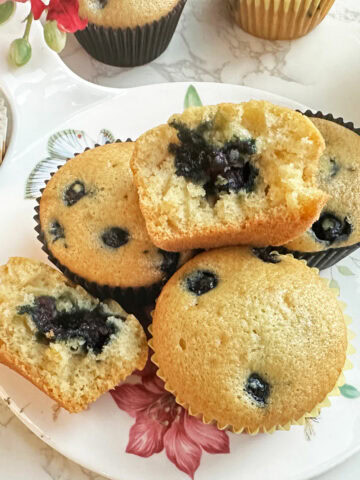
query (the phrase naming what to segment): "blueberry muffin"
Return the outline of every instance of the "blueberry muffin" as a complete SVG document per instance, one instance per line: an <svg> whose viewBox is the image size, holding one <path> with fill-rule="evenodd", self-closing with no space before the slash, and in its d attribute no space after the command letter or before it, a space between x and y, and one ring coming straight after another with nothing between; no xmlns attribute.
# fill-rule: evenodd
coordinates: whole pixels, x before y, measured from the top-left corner
<svg viewBox="0 0 360 480"><path fill-rule="evenodd" d="M295 255L306 259L310 264L324 269L337 262L359 247L360 237L360 200L359 196L360 176L360 130L354 129L353 123L346 124L340 119L334 119L331 115L325 116L319 112L310 119L321 133L326 143L326 148L320 159L317 181L320 188L330 196L327 203L323 209L319 218L303 235L285 245L289 250L294 251ZM309 110L308 115L314 115Z"/></svg>
<svg viewBox="0 0 360 480"><path fill-rule="evenodd" d="M109 144L87 151L70 160L53 175L42 194L40 201L38 220L41 239L50 258L65 274L95 295L104 298L113 298L120 302L128 311L134 311L135 307L151 302L161 286L187 257L187 253L166 252L154 246L150 240L139 208L137 195L129 165L134 146L133 142Z"/></svg>
<svg viewBox="0 0 360 480"><path fill-rule="evenodd" d="M167 47L171 40L186 2L185 0L79 0L79 17L87 18L89 23L86 29L76 32L75 35L79 42L91 56L104 63L117 66L128 67L137 66L150 62L161 54Z"/></svg>
<svg viewBox="0 0 360 480"><path fill-rule="evenodd" d="M205 422L216 421L219 428L229 428L238 433L244 431L249 433L268 432L278 428L288 428L290 424L302 423L307 416L315 415L330 392L336 392L338 384L343 380L342 373L345 364L348 341L345 318L335 290L331 290L317 272L289 255L264 255L262 250L239 247L227 247L202 253L182 267L167 283L159 296L153 316L151 347L154 351L153 361L159 367L158 374L166 383L166 388L176 396L178 402L188 408L191 414L201 416Z"/></svg>
<svg viewBox="0 0 360 480"><path fill-rule="evenodd" d="M26 378L70 412L74 413L85 409L103 393L113 388L136 369L142 369L146 363L148 350L144 331L135 317L126 313L117 303L111 300L102 303L88 294L79 286L74 285L58 272L45 264L25 258L11 258L8 263L0 268L0 362L10 367Z"/></svg>
<svg viewBox="0 0 360 480"><path fill-rule="evenodd" d="M324 18L332 6L335 0L228 0L228 5L232 16L238 25L247 32L258 37L273 40L277 40L294 39L305 35L315 28Z"/></svg>
<svg viewBox="0 0 360 480"><path fill-rule="evenodd" d="M260 246L272 244L279 245L296 237L305 231L318 217L328 196L316 187L316 176L319 158L324 148L324 142L319 132L307 117L290 109L273 105L268 102L255 100L243 103L189 108L184 113L172 116L167 125L162 125L145 133L137 140L131 164L140 199L140 207L145 218L147 230L154 244L166 250L181 250L189 248L210 248L228 245L244 244Z"/></svg>

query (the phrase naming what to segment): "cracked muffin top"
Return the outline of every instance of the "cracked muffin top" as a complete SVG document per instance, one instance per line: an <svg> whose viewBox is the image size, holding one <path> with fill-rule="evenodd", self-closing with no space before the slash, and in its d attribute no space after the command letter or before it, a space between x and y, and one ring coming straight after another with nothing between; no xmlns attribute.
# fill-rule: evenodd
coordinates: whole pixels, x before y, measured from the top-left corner
<svg viewBox="0 0 360 480"><path fill-rule="evenodd" d="M333 121L315 117L310 119L321 133L325 141L326 147L320 159L317 181L320 188L330 196L318 219L303 235L287 244L286 247L293 250L314 252L334 248L350 246L360 242L360 198L359 194L360 180L360 136L352 130Z"/></svg>
<svg viewBox="0 0 360 480"><path fill-rule="evenodd" d="M312 412L335 387L345 363L347 346L347 330L341 304L337 299L338 292L329 288L326 281L320 278L316 269L312 269L290 255L280 255L246 247L229 247L213 250L200 254L179 269L164 287L157 302L153 317L151 346L155 353L152 361L159 366L159 376L165 380L167 389L175 394L178 402L189 408L192 415L203 415L204 421L216 420L220 429L230 425L237 433L243 429L250 432L286 425Z"/></svg>
<svg viewBox="0 0 360 480"><path fill-rule="evenodd" d="M39 218L41 228L47 248L56 259L73 273L90 282L124 288L147 287L167 279L187 257L187 253L168 252L155 247L148 236L138 203L138 198L129 164L135 146L132 142L110 144L87 151L70 160L56 172L47 184L40 201Z"/></svg>

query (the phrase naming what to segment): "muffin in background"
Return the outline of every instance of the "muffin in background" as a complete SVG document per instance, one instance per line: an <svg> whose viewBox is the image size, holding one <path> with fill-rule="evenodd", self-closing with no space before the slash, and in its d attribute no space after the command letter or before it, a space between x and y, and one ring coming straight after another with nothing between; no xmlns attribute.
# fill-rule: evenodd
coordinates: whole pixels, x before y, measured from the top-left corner
<svg viewBox="0 0 360 480"><path fill-rule="evenodd" d="M329 405L328 396L338 394L338 387L344 382L342 370L351 367L346 358L351 351L348 345L347 320L343 312L343 305L337 299L338 291L328 287L327 282L319 277L318 272L290 255L264 254L262 250L245 247L230 247L209 251L198 255L178 270L165 286L157 301L151 329L153 337L149 345L155 352L152 360L159 367L158 376L166 382L165 388L176 396L176 401L207 423L215 421L220 429L228 428L237 433L246 432L252 434L290 428L291 424L304 424L305 418L317 416L321 407Z"/></svg>
<svg viewBox="0 0 360 480"><path fill-rule="evenodd" d="M185 0L79 0L79 15L83 18L87 18L89 22L87 28L75 33L77 40L92 57L106 64L123 67L130 67L142 65L150 62L159 56L167 47L171 40L186 2Z"/></svg>
<svg viewBox="0 0 360 480"><path fill-rule="evenodd" d="M324 18L332 6L335 0L227 0L231 14L238 25L246 32L258 37L273 40L285 40L294 39L305 35L315 28Z"/></svg>
<svg viewBox="0 0 360 480"><path fill-rule="evenodd" d="M330 196L317 221L304 234L284 246L297 258L305 259L309 265L322 269L330 267L360 247L360 198L359 194L360 186L360 129L355 128L352 122L347 123L341 118L335 119L331 114L325 115L320 112L314 113L307 111L305 113L319 130L325 140L326 148L320 159L317 178L319 187Z"/></svg>

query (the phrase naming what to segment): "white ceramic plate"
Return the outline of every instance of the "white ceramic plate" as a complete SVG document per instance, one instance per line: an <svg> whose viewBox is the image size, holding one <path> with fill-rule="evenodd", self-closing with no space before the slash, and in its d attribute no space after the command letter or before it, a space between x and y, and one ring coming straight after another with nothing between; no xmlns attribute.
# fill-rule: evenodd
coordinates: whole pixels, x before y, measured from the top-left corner
<svg viewBox="0 0 360 480"><path fill-rule="evenodd" d="M352 358L355 367L346 374L348 386L343 389L343 395L332 400L332 407L324 409L313 427L315 434L309 436L309 428L293 427L290 431L252 437L227 433L217 434L214 429L204 430L201 437L193 430L178 424L182 417L176 416L173 403L159 387L154 385L149 400L142 400L142 407L135 412L133 402L148 392L138 378L132 379L132 385L118 389L118 405L110 394L103 395L88 411L72 416L62 409L56 411L54 402L22 378L4 366L0 367L0 394L20 419L39 437L66 456L92 470L116 480L157 480L161 478L184 480L196 470L196 480L249 478L256 480L267 478L279 480L304 480L321 473L344 460L360 448L360 398L356 398L360 387L359 353ZM167 84L145 87L121 92L105 89L103 99L92 103L91 107L69 117L67 121L45 135L33 133L34 142L21 150L13 145L0 170L0 263L5 263L10 256L25 256L47 261L35 235L33 218L36 192L39 186L52 170L67 157L98 141L102 143L113 136L120 139L134 138L147 129L164 122L172 113L182 111L188 84ZM355 253L321 275L332 279L333 286L339 285L342 300L348 304L347 313L354 318L352 329L359 335L358 303L360 271L360 253ZM251 98L264 99L295 108L306 108L296 103L268 93L237 86L213 84L196 84L197 89L203 102L207 104L225 101L243 101ZM82 104L86 103L86 90L101 96L101 89L84 84ZM360 352L360 343L358 335L353 343ZM129 431L136 422L128 449ZM15 139L22 140L21 132L16 132ZM132 411L133 417L124 410ZM161 417L162 423L156 423Z"/></svg>

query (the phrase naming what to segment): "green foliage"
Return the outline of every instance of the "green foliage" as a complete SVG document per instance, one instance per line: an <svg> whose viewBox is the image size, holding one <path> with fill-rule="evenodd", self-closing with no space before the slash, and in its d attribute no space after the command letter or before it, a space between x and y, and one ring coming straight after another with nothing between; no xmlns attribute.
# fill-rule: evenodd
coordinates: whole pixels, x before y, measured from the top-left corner
<svg viewBox="0 0 360 480"><path fill-rule="evenodd" d="M32 50L31 46L29 42L26 38L20 38L13 41L10 46L8 59L10 63L15 66L18 67L25 65L30 59L32 54Z"/></svg>
<svg viewBox="0 0 360 480"><path fill-rule="evenodd" d="M202 102L199 95L197 91L193 85L190 85L186 93L185 99L184 102L184 109L186 109L193 106L202 106Z"/></svg>
<svg viewBox="0 0 360 480"><path fill-rule="evenodd" d="M0 5L0 25L6 22L13 14L15 10L15 2L11 1L9 1Z"/></svg>
<svg viewBox="0 0 360 480"><path fill-rule="evenodd" d="M344 384L344 385L340 387L340 391L343 396L350 399L354 399L360 397L360 392L353 386L348 384Z"/></svg>
<svg viewBox="0 0 360 480"><path fill-rule="evenodd" d="M47 21L44 27L44 38L48 46L57 53L60 53L64 48L66 44L66 37L67 39L66 33L59 30L57 26L57 21Z"/></svg>
<svg viewBox="0 0 360 480"><path fill-rule="evenodd" d="M337 268L340 273L345 276L353 276L354 274L348 267L344 266L338 266Z"/></svg>

